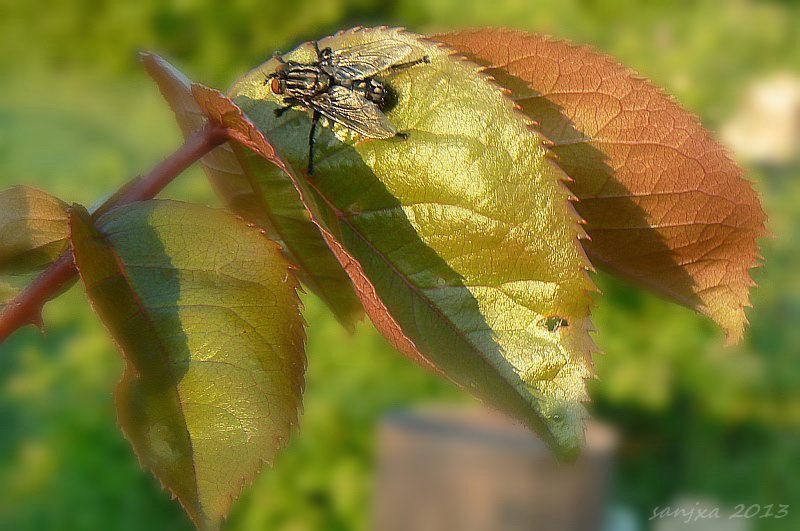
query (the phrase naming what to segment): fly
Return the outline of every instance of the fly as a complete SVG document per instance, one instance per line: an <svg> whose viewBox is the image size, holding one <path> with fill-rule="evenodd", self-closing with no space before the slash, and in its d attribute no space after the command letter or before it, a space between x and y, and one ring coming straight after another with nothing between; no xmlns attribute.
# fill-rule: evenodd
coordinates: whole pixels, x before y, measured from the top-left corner
<svg viewBox="0 0 800 531"><path fill-rule="evenodd" d="M375 76L390 75L418 64L431 62L427 56L411 61L403 61L414 51L411 46L397 40L387 39L336 50L327 47L320 49L316 40L313 44L318 59L310 63L286 61L279 55L274 56L281 64L264 80L274 94L282 96L284 106L274 111L279 118L287 110L298 107L313 111L309 140L308 174L313 175L315 134L318 121L323 116L369 138L386 139L395 137L406 138L406 134L398 131L384 113L393 103L395 96L391 88Z"/></svg>

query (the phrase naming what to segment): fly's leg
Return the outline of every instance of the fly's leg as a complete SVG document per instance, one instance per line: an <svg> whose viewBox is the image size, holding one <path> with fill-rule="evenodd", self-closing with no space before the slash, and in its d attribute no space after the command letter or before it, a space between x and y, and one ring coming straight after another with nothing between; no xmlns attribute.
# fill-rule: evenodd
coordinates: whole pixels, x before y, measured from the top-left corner
<svg viewBox="0 0 800 531"><path fill-rule="evenodd" d="M313 175L314 167L314 158L315 136L317 125L321 117L321 115L318 111L314 111L312 121L309 137L309 144L308 167L308 176Z"/></svg>
<svg viewBox="0 0 800 531"><path fill-rule="evenodd" d="M328 47L321 49L319 47L318 41L312 41L312 44L317 56L317 61L322 63L329 61L333 53L331 48Z"/></svg>
<svg viewBox="0 0 800 531"><path fill-rule="evenodd" d="M295 98L288 97L284 99L284 107L274 109L274 113L276 117L280 118L285 112L295 107L296 106L301 104L301 102Z"/></svg>
<svg viewBox="0 0 800 531"><path fill-rule="evenodd" d="M416 60L398 64L394 65L389 68L389 73L394 73L410 68L419 64L430 64L430 57L426 55L421 58Z"/></svg>
<svg viewBox="0 0 800 531"><path fill-rule="evenodd" d="M398 132L395 134L395 138L397 138L401 140L407 140L409 137L409 133L403 132Z"/></svg>

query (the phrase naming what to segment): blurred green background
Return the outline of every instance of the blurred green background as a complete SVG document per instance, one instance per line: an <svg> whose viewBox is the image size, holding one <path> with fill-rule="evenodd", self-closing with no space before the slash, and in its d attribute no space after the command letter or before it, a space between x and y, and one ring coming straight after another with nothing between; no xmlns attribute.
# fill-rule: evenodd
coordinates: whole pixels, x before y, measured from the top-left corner
<svg viewBox="0 0 800 531"><path fill-rule="evenodd" d="M497 0L486 2L455 0L249 0L207 1L0 0L0 187L20 182L42 187L68 200L90 204L137 173L145 172L178 145L180 136L171 114L136 60L136 51L147 48L163 54L196 80L221 88L277 50L354 25L402 25L421 32L469 26L505 25L587 42L619 58L672 93L712 129L731 119L751 82L781 72L800 73L800 5L787 1L689 1ZM595 309L596 339L605 354L596 360L601 379L592 386L594 415L618 428L622 437L613 503L632 509L646 529L653 508L687 496L731 507L737 504L790 504L788 518L750 521L754 529L800 529L800 230L800 164L795 163L750 168L777 237L763 242L766 267L757 270L750 329L743 345L724 349L722 334L706 319L600 274L596 278L604 293ZM77 287L46 308L47 336L26 328L0 347L0 529L190 529L180 508L139 465L116 425L111 393L122 371L121 359ZM350 338L315 298L306 297L309 332L309 374L301 434L234 507L229 529L367 529L370 523L376 424L386 412L424 401L471 401L459 391L397 355L368 323ZM200 170L195 168L168 189L168 196L216 203Z"/></svg>

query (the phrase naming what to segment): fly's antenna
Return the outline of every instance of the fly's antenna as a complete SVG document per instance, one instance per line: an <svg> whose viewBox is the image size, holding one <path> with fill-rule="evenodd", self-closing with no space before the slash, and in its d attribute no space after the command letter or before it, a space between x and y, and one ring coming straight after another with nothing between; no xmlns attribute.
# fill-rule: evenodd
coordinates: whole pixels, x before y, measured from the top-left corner
<svg viewBox="0 0 800 531"><path fill-rule="evenodd" d="M272 58L276 60L282 64L286 64L286 62L283 58L280 52L280 51L275 50L273 53Z"/></svg>
<svg viewBox="0 0 800 531"><path fill-rule="evenodd" d="M263 84L265 85L269 85L272 79L275 78L279 77L279 71L274 71L266 76Z"/></svg>

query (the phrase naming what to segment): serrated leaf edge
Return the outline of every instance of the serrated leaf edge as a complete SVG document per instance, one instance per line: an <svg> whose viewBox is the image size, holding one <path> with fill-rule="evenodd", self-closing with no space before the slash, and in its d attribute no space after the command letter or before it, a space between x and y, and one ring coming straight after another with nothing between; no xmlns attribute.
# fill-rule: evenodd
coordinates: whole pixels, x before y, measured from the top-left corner
<svg viewBox="0 0 800 531"><path fill-rule="evenodd" d="M303 303L298 294L299 282L292 271L297 268L288 262L287 280L293 283L290 289L297 305L298 326L296 332L303 365L303 374L307 368L307 357L305 353L307 341L305 330L307 323L302 314ZM199 521L187 505L161 478L151 466L146 463L136 449L125 428L117 419L117 424L133 450L142 469L149 471L161 486L162 490L170 493L171 499L177 499L183 509L198 529L203 528L203 522ZM260 465L248 476L242 477L236 492L229 494L221 516L223 521L227 519L232 505L241 495L246 486L251 486L263 470L265 464L273 468L273 461L260 456ZM294 404L295 414L289 422L289 429L286 437L274 436L274 449L279 451L287 446L295 430L299 430L299 413L303 412L302 398L305 388L305 379L301 377L299 392L299 401ZM191 204L195 207L224 212L260 234L278 250L279 255L283 256L280 245L269 237L264 229L227 210L217 209L204 205ZM102 318L99 319L126 362L126 371L131 370L136 376L140 374L134 364L130 362L127 353ZM89 295L85 279L80 275L89 301L96 315L100 316L94 301ZM82 205L73 205L70 209L69 225L70 229L70 242L72 242L72 209L77 208L86 212ZM118 389L127 380L124 374L115 387L115 408L117 405ZM177 200L150 200L165 203L185 203ZM80 274L80 267L75 259L76 268ZM95 230L101 230L95 226ZM189 439L191 445L191 433Z"/></svg>
<svg viewBox="0 0 800 531"><path fill-rule="evenodd" d="M736 176L748 185L753 191L757 200L761 203L761 195L754 182L746 177L747 173L734 159L730 148L716 139L711 130L705 128L697 114L683 107L674 95L670 94L666 90L640 74L634 69L621 63L617 59L589 44L576 43L568 39L558 38L548 34L533 34L522 30L503 27L473 28L447 33L451 35L471 35L489 33L514 36L525 39L537 37L547 42L560 44L577 51L586 52L616 69L631 79L642 84L664 98L668 104L674 107L687 116L692 124L700 129L716 144L718 151L736 170ZM738 331L722 326L725 331L728 345L737 343L741 340L745 327L750 323L744 308L752 307L750 293L757 284L752 277L752 271L763 266L763 258L759 246L757 242L753 254L747 258L749 265L744 268L746 275L741 284L748 289L748 296L739 306L743 323ZM697 304L671 293L664 292L661 288L648 284L647 287L672 299L682 301L683 305L707 316L716 322L713 312L705 303ZM761 207L760 218L753 235L756 240L766 237L776 237L767 227L768 218ZM616 271L615 267L593 254L594 259L605 264L605 268L610 271ZM483 68L505 70L504 66L497 65ZM435 34L432 39L437 39Z"/></svg>

